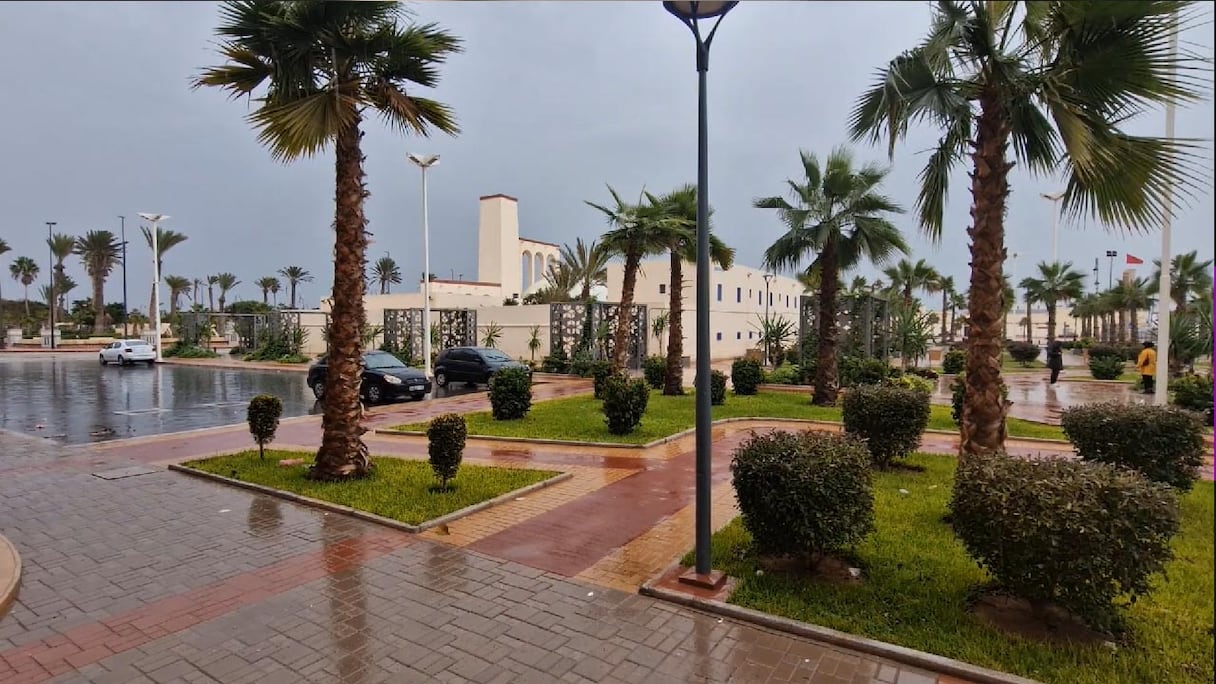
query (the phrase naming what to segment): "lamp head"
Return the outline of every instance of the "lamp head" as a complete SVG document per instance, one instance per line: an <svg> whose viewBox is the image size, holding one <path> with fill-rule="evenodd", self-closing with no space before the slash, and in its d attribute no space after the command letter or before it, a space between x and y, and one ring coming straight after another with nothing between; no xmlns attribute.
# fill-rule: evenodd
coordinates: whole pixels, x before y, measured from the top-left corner
<svg viewBox="0 0 1216 684"><path fill-rule="evenodd" d="M686 21L719 17L725 14L739 3L736 1L667 1L662 4L667 11L681 19Z"/></svg>
<svg viewBox="0 0 1216 684"><path fill-rule="evenodd" d="M1052 193L1042 193L1041 196L1051 201L1056 201L1061 200L1065 193L1062 191Z"/></svg>
<svg viewBox="0 0 1216 684"><path fill-rule="evenodd" d="M422 168L427 168L438 164L440 157L438 154L430 155L421 155L414 153L410 153L407 157L410 161Z"/></svg>
<svg viewBox="0 0 1216 684"><path fill-rule="evenodd" d="M137 214L142 218L153 223L157 223L170 219L168 215L149 213L141 212Z"/></svg>

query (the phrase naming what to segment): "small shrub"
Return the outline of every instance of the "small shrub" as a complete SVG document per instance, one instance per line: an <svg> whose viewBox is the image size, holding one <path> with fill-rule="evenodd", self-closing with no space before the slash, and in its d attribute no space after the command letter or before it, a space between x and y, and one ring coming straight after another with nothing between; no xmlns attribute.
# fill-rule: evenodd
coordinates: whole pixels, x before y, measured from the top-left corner
<svg viewBox="0 0 1216 684"><path fill-rule="evenodd" d="M495 420L515 420L524 418L530 410L532 399L531 378L529 373L525 368L507 367L495 373L490 386L489 394L492 410L492 415Z"/></svg>
<svg viewBox="0 0 1216 684"><path fill-rule="evenodd" d="M594 361L593 357L586 351L581 349L574 352L570 362L569 372L574 375L585 378L591 377L591 368Z"/></svg>
<svg viewBox="0 0 1216 684"><path fill-rule="evenodd" d="M643 380L632 380L624 374L612 374L605 380L603 390L603 403L602 407L609 432L618 435L623 435L631 432L639 425L648 404L650 389Z"/></svg>
<svg viewBox="0 0 1216 684"><path fill-rule="evenodd" d="M1049 602L1069 610L1101 630L1117 625L1112 599L1127 594L1133 599L1150 591L1152 575L1161 571L1172 556L1170 541L1180 528L1178 499L1169 488L1134 473L1107 465L1063 460L1026 460L994 455L967 458L960 463L950 506L953 528L971 556L990 572L1000 587L1030 601L1037 608Z"/></svg>
<svg viewBox="0 0 1216 684"><path fill-rule="evenodd" d="M614 373L612 363L608 361L595 361L588 365L588 374L593 380L593 392L596 399L603 399L603 390L606 379Z"/></svg>
<svg viewBox="0 0 1216 684"><path fill-rule="evenodd" d="M1039 346L1032 343L1020 341L1014 341L1007 344L1007 349L1013 360L1024 366L1028 366L1039 357L1041 350Z"/></svg>
<svg viewBox="0 0 1216 684"><path fill-rule="evenodd" d="M1088 364L1092 377L1098 380L1114 380L1119 378L1122 374L1124 370L1124 361L1121 357L1111 356L1091 356Z"/></svg>
<svg viewBox="0 0 1216 684"><path fill-rule="evenodd" d="M1151 480L1164 483L1185 491L1191 488L1204 461L1205 443L1203 438L1204 426L1196 415L1175 408L1136 404L1105 403L1071 407L1062 412L1060 425L1082 460L1101 462L1138 471Z"/></svg>
<svg viewBox="0 0 1216 684"><path fill-rule="evenodd" d="M250 432L259 448L259 459L264 458L264 451L265 445L273 441L282 415L283 407L282 401L275 395L259 394L250 401L247 410L247 420Z"/></svg>
<svg viewBox="0 0 1216 684"><path fill-rule="evenodd" d="M927 395L932 395L936 387L934 382L918 375L910 374L905 374L900 376L885 379L882 384L888 386L918 391Z"/></svg>
<svg viewBox="0 0 1216 684"><path fill-rule="evenodd" d="M163 351L163 356L173 358L181 358L185 359L200 358L217 358L218 354L207 348L196 345L187 344L179 341L169 347Z"/></svg>
<svg viewBox="0 0 1216 684"><path fill-rule="evenodd" d="M564 374L569 372L570 368L570 361L563 347L559 347L553 353L545 357L542 361L541 367L543 372L550 373Z"/></svg>
<svg viewBox="0 0 1216 684"><path fill-rule="evenodd" d="M965 383L965 372L960 372L955 378L951 385L952 401L952 411L951 413L953 421L956 425L961 425L962 408L964 403L966 390ZM1008 386L1002 382L1002 400L1008 402Z"/></svg>
<svg viewBox="0 0 1216 684"><path fill-rule="evenodd" d="M839 386L844 387L851 387L868 384L877 384L897 370L892 368L887 362L880 359L846 356L841 358L838 366L839 374Z"/></svg>
<svg viewBox="0 0 1216 684"><path fill-rule="evenodd" d="M808 556L841 550L859 542L873 528L873 497L869 454L861 443L848 436L809 431L799 434L777 431L764 435L754 435L734 452L731 466L732 478L744 526L751 535L755 549L759 554L777 556Z"/></svg>
<svg viewBox="0 0 1216 684"><path fill-rule="evenodd" d="M939 373L931 368L911 368L904 374L909 374L932 381L939 379Z"/></svg>
<svg viewBox="0 0 1216 684"><path fill-rule="evenodd" d="M799 378L800 370L798 366L791 364L785 364L763 373L763 382L767 384L780 384L791 385L796 384Z"/></svg>
<svg viewBox="0 0 1216 684"><path fill-rule="evenodd" d="M762 368L759 362L747 359L736 359L732 365L731 378L735 394L740 395L756 395L757 387L763 380Z"/></svg>
<svg viewBox="0 0 1216 684"><path fill-rule="evenodd" d="M906 457L917 448L930 416L929 393L920 390L894 386L862 386L852 388L843 396L842 415L845 432L863 440L876 466L885 468L894 460ZM928 382L922 379L906 375L898 380Z"/></svg>
<svg viewBox="0 0 1216 684"><path fill-rule="evenodd" d="M727 376L722 372L714 369L711 373L711 405L723 405L725 401L726 396Z"/></svg>
<svg viewBox="0 0 1216 684"><path fill-rule="evenodd" d="M445 414L432 419L427 429L429 462L435 474L440 480L440 489L448 490L448 482L456 477L461 463L467 436L467 427L464 418L457 414Z"/></svg>
<svg viewBox="0 0 1216 684"><path fill-rule="evenodd" d="M1214 387L1213 378L1199 375L1186 375L1169 382L1169 389L1173 394L1174 402L1178 407L1189 410L1204 413L1208 421L1211 422L1214 408Z"/></svg>
<svg viewBox="0 0 1216 684"><path fill-rule="evenodd" d="M944 374L957 374L964 371L966 359L966 351L956 349L952 349L947 352L943 358L942 369Z"/></svg>
<svg viewBox="0 0 1216 684"><path fill-rule="evenodd" d="M1102 344L1094 345L1089 348L1089 355L1091 359L1098 357L1106 357L1117 358L1124 361L1135 361L1142 349L1139 345L1124 343L1117 344Z"/></svg>
<svg viewBox="0 0 1216 684"><path fill-rule="evenodd" d="M666 358L662 356L654 355L646 358L643 365L643 373L645 380L650 387L654 389L662 389L665 383L666 369Z"/></svg>

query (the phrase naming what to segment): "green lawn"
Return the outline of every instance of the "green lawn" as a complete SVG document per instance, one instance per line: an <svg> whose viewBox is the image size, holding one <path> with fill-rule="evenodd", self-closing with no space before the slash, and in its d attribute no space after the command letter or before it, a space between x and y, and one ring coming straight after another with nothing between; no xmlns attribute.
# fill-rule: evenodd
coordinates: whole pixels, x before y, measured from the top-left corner
<svg viewBox="0 0 1216 684"><path fill-rule="evenodd" d="M282 467L277 464L280 459L303 458L307 464L313 455L297 452L267 451L265 460L259 460L256 450L187 462L187 467L347 506L412 525L425 522L557 475L554 471L462 465L450 492L432 492L428 489L438 482L427 462L384 457L375 457L375 472L370 478L342 483L321 483L305 479L305 466Z"/></svg>
<svg viewBox="0 0 1216 684"><path fill-rule="evenodd" d="M713 567L740 579L730 603L945 656L1051 683L1070 684L1209 683L1213 681L1213 483L1201 482L1183 500L1184 527L1174 543L1177 558L1168 566L1168 579L1157 578L1155 592L1134 604L1128 614L1131 644L1113 652L1101 647L1050 646L1001 632L972 617L966 607L970 591L988 580L942 521L951 489L954 460L943 456L916 455L910 460L927 468L924 472L894 471L875 475L875 532L856 549L867 581L853 586L832 585L773 572L756 576L757 562L747 551L750 539L738 518L714 536Z"/></svg>
<svg viewBox="0 0 1216 684"><path fill-rule="evenodd" d="M534 403L527 417L514 421L497 421L487 412L466 414L469 435L512 437L629 444L644 444L693 428L695 413L694 399L691 394L680 397L664 396L656 391L651 394L647 410L639 428L629 435L613 435L608 432L600 407L602 402L587 395ZM729 395L724 405L714 407L714 419L738 417L809 419L840 422L842 410L838 407L821 407L810 405L807 393L762 392L752 396ZM1064 440L1060 427L1011 418L1008 422L1010 435L1016 437L1033 437ZM956 431L948 406L933 405L929 429ZM413 423L393 428L402 431L425 431L427 423Z"/></svg>

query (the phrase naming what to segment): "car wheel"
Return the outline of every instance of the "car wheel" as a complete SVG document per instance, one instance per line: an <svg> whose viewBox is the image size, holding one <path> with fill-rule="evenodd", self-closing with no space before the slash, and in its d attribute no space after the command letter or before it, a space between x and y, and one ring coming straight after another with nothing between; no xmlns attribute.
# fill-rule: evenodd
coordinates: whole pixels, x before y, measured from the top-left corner
<svg viewBox="0 0 1216 684"><path fill-rule="evenodd" d="M447 375L443 372L437 372L434 379L437 386L442 388L447 386L448 382Z"/></svg>
<svg viewBox="0 0 1216 684"><path fill-rule="evenodd" d="M99 363L102 367L103 366L107 365L107 361L103 355L99 355Z"/></svg>
<svg viewBox="0 0 1216 684"><path fill-rule="evenodd" d="M325 391L324 383L319 381L313 385L312 389L314 396L317 400L323 400Z"/></svg>
<svg viewBox="0 0 1216 684"><path fill-rule="evenodd" d="M367 403L372 405L380 403L382 396L380 388L373 384L368 387L365 392Z"/></svg>
<svg viewBox="0 0 1216 684"><path fill-rule="evenodd" d="M148 367L153 367L155 363L155 361L153 360L147 360L146 363Z"/></svg>
<svg viewBox="0 0 1216 684"><path fill-rule="evenodd" d="M119 354L118 359L118 364L121 366L126 366L127 362L123 356Z"/></svg>

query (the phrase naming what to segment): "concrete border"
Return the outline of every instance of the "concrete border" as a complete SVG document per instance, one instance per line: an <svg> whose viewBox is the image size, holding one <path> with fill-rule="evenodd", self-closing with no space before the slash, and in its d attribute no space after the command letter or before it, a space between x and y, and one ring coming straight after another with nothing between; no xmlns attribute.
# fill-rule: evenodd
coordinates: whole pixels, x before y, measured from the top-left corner
<svg viewBox="0 0 1216 684"><path fill-rule="evenodd" d="M14 603L20 588L23 568L21 558L15 547L4 536L0 534L0 618L6 615L10 607Z"/></svg>
<svg viewBox="0 0 1216 684"><path fill-rule="evenodd" d="M572 478L573 474L569 472L560 472L556 475L541 481L503 494L497 497L466 507L445 515L413 525L358 509L297 494L254 483L193 469L181 464L169 464L168 469L202 479L249 490L315 508L345 515L414 534L445 524Z"/></svg>
<svg viewBox="0 0 1216 684"><path fill-rule="evenodd" d="M949 658L808 623L780 617L759 611L709 599L704 599L680 592L655 586L654 580L672 571L673 567L639 587L639 594L735 620L829 644L981 684L1041 684L1035 680L974 665Z"/></svg>

